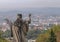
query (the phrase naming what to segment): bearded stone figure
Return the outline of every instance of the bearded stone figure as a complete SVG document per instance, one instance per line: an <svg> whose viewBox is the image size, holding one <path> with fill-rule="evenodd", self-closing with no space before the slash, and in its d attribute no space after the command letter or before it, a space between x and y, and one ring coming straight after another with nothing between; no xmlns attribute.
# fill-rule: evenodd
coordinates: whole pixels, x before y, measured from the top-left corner
<svg viewBox="0 0 60 42"><path fill-rule="evenodd" d="M12 29L13 33L14 42L27 42L25 37L28 31L29 25L31 22L31 14L29 14L29 19L27 20L23 20L22 18L22 14L18 14L17 17L16 21L14 22L13 27Z"/></svg>

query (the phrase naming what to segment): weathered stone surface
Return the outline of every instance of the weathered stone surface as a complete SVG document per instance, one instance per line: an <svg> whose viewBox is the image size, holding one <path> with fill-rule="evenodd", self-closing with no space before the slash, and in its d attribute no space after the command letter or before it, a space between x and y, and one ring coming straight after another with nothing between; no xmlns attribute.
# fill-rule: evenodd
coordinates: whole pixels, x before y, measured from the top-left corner
<svg viewBox="0 0 60 42"><path fill-rule="evenodd" d="M13 27L12 25L12 30L13 34L14 42L27 42L25 36L28 31L29 24L31 23L31 15L29 15L29 20L27 21L23 21L22 16L22 14L20 14L16 21L15 20Z"/></svg>

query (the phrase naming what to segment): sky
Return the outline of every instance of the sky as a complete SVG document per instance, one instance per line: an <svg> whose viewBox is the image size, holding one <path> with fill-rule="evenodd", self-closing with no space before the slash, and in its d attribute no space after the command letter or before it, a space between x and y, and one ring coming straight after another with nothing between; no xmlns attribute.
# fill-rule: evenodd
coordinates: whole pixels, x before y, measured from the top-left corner
<svg viewBox="0 0 60 42"><path fill-rule="evenodd" d="M15 9L28 8L35 8L48 7L60 7L60 0L0 0L0 10L10 10Z"/></svg>

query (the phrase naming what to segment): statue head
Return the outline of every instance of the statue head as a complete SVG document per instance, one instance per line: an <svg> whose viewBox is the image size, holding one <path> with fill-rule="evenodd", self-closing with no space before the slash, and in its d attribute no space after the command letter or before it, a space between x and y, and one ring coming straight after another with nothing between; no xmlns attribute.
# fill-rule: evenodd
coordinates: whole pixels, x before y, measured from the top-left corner
<svg viewBox="0 0 60 42"><path fill-rule="evenodd" d="M17 14L18 19L19 18L22 18L22 14Z"/></svg>
<svg viewBox="0 0 60 42"><path fill-rule="evenodd" d="M31 14L29 14L29 17L31 17Z"/></svg>

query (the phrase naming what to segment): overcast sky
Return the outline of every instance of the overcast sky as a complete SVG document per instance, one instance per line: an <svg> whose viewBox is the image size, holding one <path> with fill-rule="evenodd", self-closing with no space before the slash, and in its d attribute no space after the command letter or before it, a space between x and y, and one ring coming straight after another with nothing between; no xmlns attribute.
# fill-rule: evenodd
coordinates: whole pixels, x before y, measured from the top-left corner
<svg viewBox="0 0 60 42"><path fill-rule="evenodd" d="M35 8L48 7L60 7L60 0L0 0L0 10L9 10L14 9L27 8Z"/></svg>

